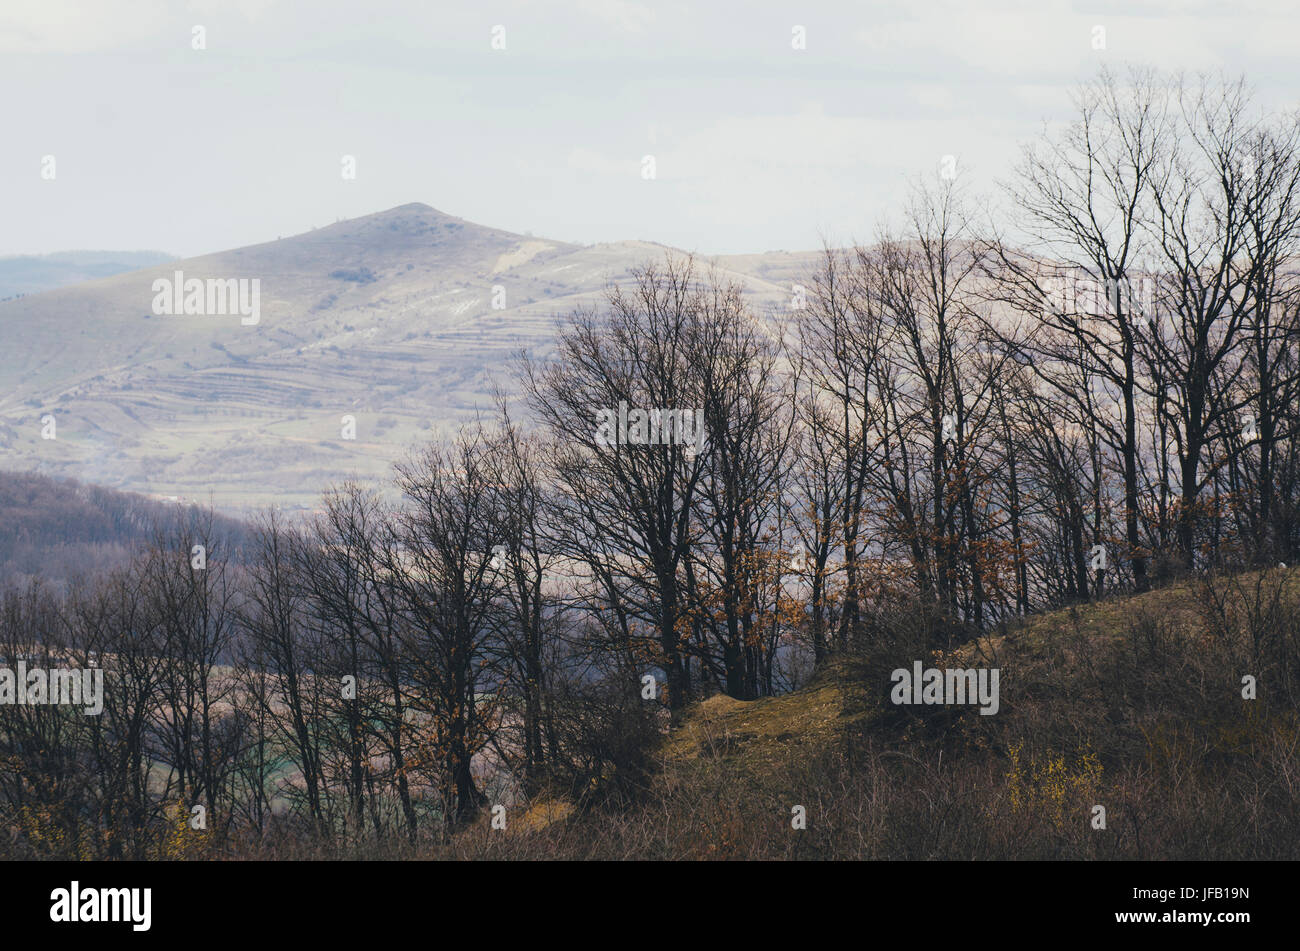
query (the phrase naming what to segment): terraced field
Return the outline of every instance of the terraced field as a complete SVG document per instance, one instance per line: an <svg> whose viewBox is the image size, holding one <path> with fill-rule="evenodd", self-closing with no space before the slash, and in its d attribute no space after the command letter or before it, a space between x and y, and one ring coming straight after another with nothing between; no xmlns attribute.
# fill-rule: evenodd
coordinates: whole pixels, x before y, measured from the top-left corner
<svg viewBox="0 0 1300 951"><path fill-rule="evenodd" d="M446 432L490 405L493 382L508 383L511 357L522 350L545 354L558 317L599 300L608 283L626 279L632 269L671 250L637 241L581 246L481 227L416 203L263 244L169 263L0 303L0 468L45 471L154 495L204 500L232 513L269 504L310 509L328 484L349 477L383 479L396 459L432 432ZM171 316L153 314L154 279L173 278L177 270L186 278L260 280L260 321L242 325L239 315ZM817 255L779 253L712 259L722 274L742 284L760 315L788 307L791 281L809 267ZM356 440L340 438L345 414L356 419ZM55 418L55 439L42 438L43 419Z"/></svg>

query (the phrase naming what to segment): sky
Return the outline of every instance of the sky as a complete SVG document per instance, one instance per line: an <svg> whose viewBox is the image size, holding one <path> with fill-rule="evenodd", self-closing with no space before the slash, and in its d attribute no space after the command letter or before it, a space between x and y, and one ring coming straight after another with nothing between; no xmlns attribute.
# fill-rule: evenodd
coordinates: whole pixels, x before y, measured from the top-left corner
<svg viewBox="0 0 1300 951"><path fill-rule="evenodd" d="M1022 143L1071 117L1070 90L1105 65L1246 74L1267 109L1300 108L1300 4L1290 0L1072 2L806 2L637 0L358 2L267 0L2 0L0 24L0 255L78 249L159 250L186 257L269 240L414 201L492 227L580 243L642 239L707 254L800 250L868 237L900 211L908 185L953 155L964 189L991 208Z"/></svg>

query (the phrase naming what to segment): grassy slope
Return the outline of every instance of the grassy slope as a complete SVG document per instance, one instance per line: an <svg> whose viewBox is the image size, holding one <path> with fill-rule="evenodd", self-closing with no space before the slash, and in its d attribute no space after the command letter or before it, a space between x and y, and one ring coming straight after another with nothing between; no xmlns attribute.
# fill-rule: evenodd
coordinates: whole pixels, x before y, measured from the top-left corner
<svg viewBox="0 0 1300 951"><path fill-rule="evenodd" d="M1090 701L1101 701L1098 689L1118 685L1101 677L1096 661L1108 652L1121 652L1146 661L1179 662L1170 650L1159 650L1159 657L1150 656L1153 649L1170 648L1198 657L1213 651L1216 638L1210 631L1200 582L1185 581L1143 594L1125 595L1031 617L1003 631L962 646L946 655L935 651L925 663L948 667L997 667L1003 671L1001 711L988 722L1001 724L1001 732L1010 733L1042 710L1068 701L1084 709ZM743 703L720 694L695 705L682 728L665 739L665 752L669 758L686 759L712 754L756 765L777 761L781 746L790 745L824 748L872 726L888 729L899 724L863 681L874 669L866 660L857 658L832 665L808 686L788 695ZM1258 583L1262 583L1261 597L1268 599L1275 583L1282 594L1281 608L1300 597L1300 572L1274 570L1219 583L1236 601L1228 606L1239 614L1248 611ZM1225 675L1220 692L1235 699L1240 678ZM1020 695L1008 692L1007 683L1030 688ZM1143 633L1158 640L1149 644L1133 644ZM909 732L904 728L895 738L904 740ZM1155 624L1160 630L1141 630Z"/></svg>
<svg viewBox="0 0 1300 951"><path fill-rule="evenodd" d="M1017 627L925 660L936 667L997 666L1002 672L1000 713L981 717L974 707L896 707L888 702L889 670L921 655L903 646L838 661L796 693L746 703L718 695L696 705L662 744L645 805L629 812L535 808L510 836L467 835L455 854L527 857L759 858L1300 858L1300 742L1294 698L1300 605L1300 574L1276 570L1218 581L1212 590L1196 581L1033 617ZM1241 674L1258 676L1259 700L1241 699ZM807 829L790 828L794 805L806 807ZM1096 804L1106 807L1106 830L1092 828Z"/></svg>

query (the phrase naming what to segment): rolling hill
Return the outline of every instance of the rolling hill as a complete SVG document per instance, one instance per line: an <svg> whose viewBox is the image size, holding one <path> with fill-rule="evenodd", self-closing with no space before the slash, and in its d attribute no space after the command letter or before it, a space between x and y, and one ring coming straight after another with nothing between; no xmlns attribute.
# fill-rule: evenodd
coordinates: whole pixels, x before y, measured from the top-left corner
<svg viewBox="0 0 1300 951"><path fill-rule="evenodd" d="M1297 774L1300 756L1296 701L1300 572L1279 568L1236 575L1189 577L1147 593L1122 595L1012 621L996 632L947 652L927 650L914 637L920 626L901 613L892 617L887 635L859 645L825 666L806 686L785 695L744 702L719 694L691 705L680 728L661 737L647 763L635 806L581 810L563 798L540 797L506 837L494 832L485 819L434 854L460 858L526 859L1101 860L1292 860L1300 856ZM896 706L890 701L891 671L918 660L944 668L997 667L1001 673L1001 710L988 717L970 705ZM1243 696L1243 673L1263 684L1256 698ZM807 822L802 829L791 820L799 808Z"/></svg>
<svg viewBox="0 0 1300 951"><path fill-rule="evenodd" d="M159 532L168 533L185 526L202 529L229 550L228 556L239 562L245 548L252 549L253 533L250 526L235 519L217 516L209 523L202 506L177 504L178 500L161 501L98 486L36 474L0 471L0 589L38 580L44 585L62 588L75 579L125 565L139 551L157 540Z"/></svg>
<svg viewBox="0 0 1300 951"><path fill-rule="evenodd" d="M609 282L672 249L637 241L582 246L481 226L416 203L253 246L163 264L0 303L0 323L7 342L0 354L0 468L35 470L157 496L212 500L226 512L262 506L311 507L326 486L343 478L383 478L392 462L430 433L444 432L489 406L493 381L507 382L509 357L522 349L544 354L558 316L598 299ZM237 316L155 314L153 282L182 272L184 279L260 281L260 320L247 325ZM787 306L791 276L802 272L817 255L776 253L710 259L724 275L742 284L760 314ZM356 418L356 439L342 439L344 415Z"/></svg>

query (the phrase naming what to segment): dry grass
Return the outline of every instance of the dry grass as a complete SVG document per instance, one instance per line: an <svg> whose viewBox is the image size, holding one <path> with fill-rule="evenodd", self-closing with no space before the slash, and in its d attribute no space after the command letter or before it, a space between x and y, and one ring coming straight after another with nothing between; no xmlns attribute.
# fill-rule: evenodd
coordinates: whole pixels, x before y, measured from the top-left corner
<svg viewBox="0 0 1300 951"><path fill-rule="evenodd" d="M750 702L717 696L698 704L660 749L659 767L641 805L617 814L575 811L567 820L505 842L476 829L435 853L454 857L761 859L1292 859L1300 857L1300 730L1292 697L1300 670L1300 576L1278 570L1203 583L1198 581L1049 614L925 662L942 666L998 666L1002 670L1001 711L985 717L972 708L896 708L888 704L881 671L908 663L907 649L895 646L837 662L797 694ZM1254 671L1260 681L1260 700L1243 700L1240 675ZM791 828L791 809L800 804L807 811L807 829ZM1093 828L1094 806L1105 807L1106 829Z"/></svg>

